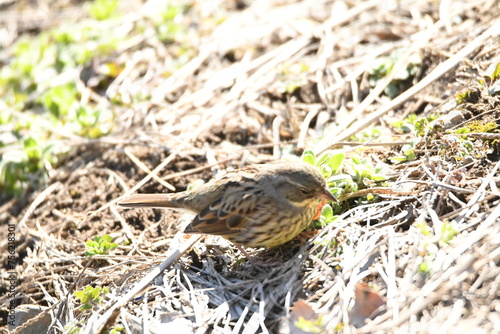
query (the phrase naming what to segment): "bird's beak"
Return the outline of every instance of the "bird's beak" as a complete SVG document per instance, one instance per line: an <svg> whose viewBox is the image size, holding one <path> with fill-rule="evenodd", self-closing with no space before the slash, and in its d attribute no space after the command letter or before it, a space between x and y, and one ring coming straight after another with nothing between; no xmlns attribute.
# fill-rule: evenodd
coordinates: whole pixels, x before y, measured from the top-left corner
<svg viewBox="0 0 500 334"><path fill-rule="evenodd" d="M318 197L320 198L329 201L338 202L338 201L328 189L325 189L323 193Z"/></svg>

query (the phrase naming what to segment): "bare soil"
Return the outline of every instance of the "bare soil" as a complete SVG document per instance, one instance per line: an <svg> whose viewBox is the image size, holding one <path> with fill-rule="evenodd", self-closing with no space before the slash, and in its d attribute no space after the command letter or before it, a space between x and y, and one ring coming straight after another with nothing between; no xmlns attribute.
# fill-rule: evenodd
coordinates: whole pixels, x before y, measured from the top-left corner
<svg viewBox="0 0 500 334"><path fill-rule="evenodd" d="M499 162L500 94L478 83L493 65L500 63L500 4L496 1L439 2L422 0L417 2L329 1L266 1L219 3L227 12L227 20L209 35L201 35L197 58L166 79L162 71L171 47L149 36L115 56L124 62L140 59L117 89L126 95L139 86L152 96L129 107L114 107L117 124L112 134L99 140L67 141L74 149L52 172L45 188L29 190L24 197L3 202L0 208L0 240L2 272L8 271L8 225L16 225L16 306L43 307L13 331L27 334L30 326L53 333L67 333L76 328L91 333L104 313L158 264L189 240L181 231L190 216L178 211L149 209L125 210L114 205L117 199L131 193L134 186L148 178L136 191L148 193L182 191L197 180L207 181L230 169L301 154L308 147L318 152L333 149L386 164L390 170L390 194L376 193L373 202L364 196L345 199L341 204L341 221L329 225L304 244L297 240L273 249L247 250L258 260L275 262L272 266L255 266L233 245L219 237L204 237L190 248L107 321L106 328L125 326L127 332L140 333L146 317L153 334L175 329L183 333L311 333L315 332L375 333L500 332L500 221ZM401 94L427 79L429 83L391 107L392 99L380 92L372 98L366 66L377 57L399 48L412 49L421 59L418 72L406 82L398 82ZM437 113L438 119L416 147L414 160L396 164L391 158L402 155L401 147L417 137L390 124L404 119L411 113L423 118ZM370 316L352 312L357 283L367 283L383 300L383 306ZM92 312L79 310L79 302L72 293L88 286L109 288L110 292ZM107 234L120 246L108 255L85 257L86 241ZM474 123L477 131L470 137L472 152L464 155L460 137L446 132ZM0 301L3 330L8 328L7 276L3 274ZM364 144L351 136L378 126L382 135ZM450 222L458 233L448 244L439 237L443 222ZM50 28L50 20L40 20L38 26L19 25L18 35ZM64 20L63 9L55 7L46 14ZM157 176L174 187L169 189L136 161L157 172ZM450 64L442 76L431 77L440 64ZM295 79L299 83L291 92L281 89ZM453 103L460 92L469 92L461 103ZM303 71L294 72L293 64L307 65ZM21 15L27 8L7 7ZM485 38L480 36L496 25L497 29ZM476 45L469 53L459 54L470 45ZM458 121L446 119L449 114L458 115ZM493 130L487 133L481 130L489 123ZM43 320L48 314L53 321L50 326ZM294 304L302 300L307 311ZM445 63L458 54L455 64Z"/></svg>

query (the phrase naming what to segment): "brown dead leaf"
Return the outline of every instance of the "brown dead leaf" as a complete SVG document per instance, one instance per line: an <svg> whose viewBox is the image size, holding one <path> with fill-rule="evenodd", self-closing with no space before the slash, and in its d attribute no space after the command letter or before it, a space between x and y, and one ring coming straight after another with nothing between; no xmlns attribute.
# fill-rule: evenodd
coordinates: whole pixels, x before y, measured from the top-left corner
<svg viewBox="0 0 500 334"><path fill-rule="evenodd" d="M366 319L370 317L378 308L385 304L384 298L375 290L371 288L365 283L357 283L355 289L355 303L352 309L349 314L350 316L351 324L356 327L360 327L364 325Z"/></svg>
<svg viewBox="0 0 500 334"><path fill-rule="evenodd" d="M292 306L291 313L290 312L292 321L297 321L300 317L304 318L306 320L315 320L319 317L316 313L308 303L303 300L299 300Z"/></svg>
<svg viewBox="0 0 500 334"><path fill-rule="evenodd" d="M324 329L321 323L321 318L312 308L308 303L303 300L298 300L292 307L289 317L281 323L279 333L302 334L316 333L320 332Z"/></svg>

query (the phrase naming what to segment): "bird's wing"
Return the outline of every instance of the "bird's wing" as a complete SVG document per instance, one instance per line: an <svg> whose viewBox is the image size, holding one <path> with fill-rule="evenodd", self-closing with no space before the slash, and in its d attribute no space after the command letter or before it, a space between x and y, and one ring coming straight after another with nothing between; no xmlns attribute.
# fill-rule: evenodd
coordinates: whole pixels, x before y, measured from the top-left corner
<svg viewBox="0 0 500 334"><path fill-rule="evenodd" d="M239 189L228 189L222 198L218 199L206 208L201 211L193 220L189 226L185 229L184 233L198 233L218 235L228 235L236 233L243 228L245 224L256 210L258 205L260 205L262 198L257 201L257 199L261 193L253 191L241 191L240 187Z"/></svg>

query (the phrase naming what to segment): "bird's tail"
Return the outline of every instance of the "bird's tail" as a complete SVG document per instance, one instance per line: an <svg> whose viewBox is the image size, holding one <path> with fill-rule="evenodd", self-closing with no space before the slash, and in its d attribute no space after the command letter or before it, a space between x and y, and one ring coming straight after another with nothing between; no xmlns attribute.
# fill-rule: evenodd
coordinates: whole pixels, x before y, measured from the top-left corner
<svg viewBox="0 0 500 334"><path fill-rule="evenodd" d="M180 207L175 195L176 194L134 194L127 198L120 201L117 204L124 207L128 207L132 208L135 207L158 208L178 208Z"/></svg>

